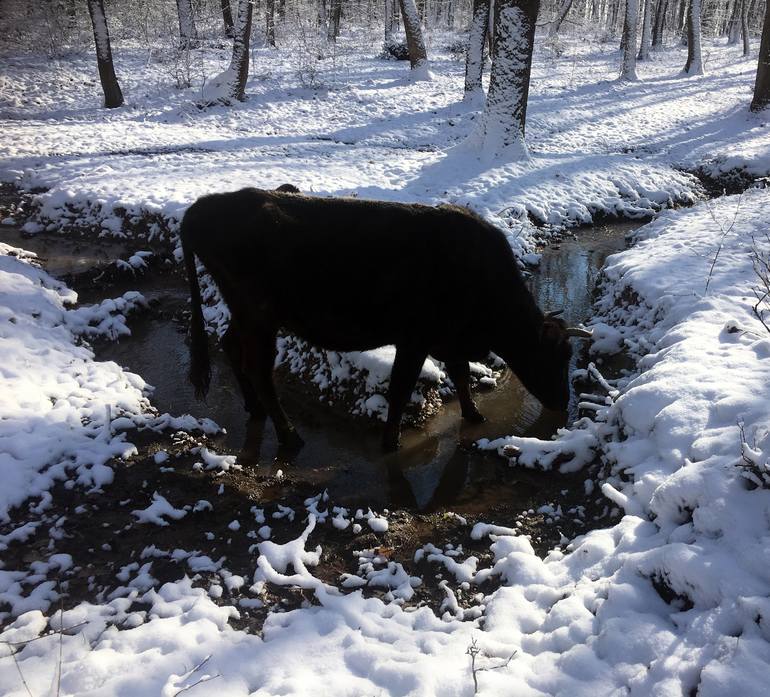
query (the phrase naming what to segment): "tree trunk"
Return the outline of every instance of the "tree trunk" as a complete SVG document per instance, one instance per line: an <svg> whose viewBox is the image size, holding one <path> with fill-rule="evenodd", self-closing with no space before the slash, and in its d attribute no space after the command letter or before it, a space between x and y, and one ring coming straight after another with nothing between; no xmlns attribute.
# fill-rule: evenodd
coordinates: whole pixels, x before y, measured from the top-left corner
<svg viewBox="0 0 770 697"><path fill-rule="evenodd" d="M221 0L221 7L223 18L223 22L225 30L225 36L228 38L233 38L234 33L233 20L230 2L230 0Z"/></svg>
<svg viewBox="0 0 770 697"><path fill-rule="evenodd" d="M638 77L636 71L637 42L638 0L626 0L625 16L622 42L623 50L623 54L620 81L637 81Z"/></svg>
<svg viewBox="0 0 770 697"><path fill-rule="evenodd" d="M406 37L411 69L414 75L420 79L424 79L428 78L428 61L423 36L416 5L414 0L399 0Z"/></svg>
<svg viewBox="0 0 770 697"><path fill-rule="evenodd" d="M748 20L749 4L748 0L742 0L741 17L741 28L743 43L743 56L749 56L751 48L750 45L750 38Z"/></svg>
<svg viewBox="0 0 770 697"><path fill-rule="evenodd" d="M177 0L178 17L180 33L180 46L187 49L197 41L197 32L194 21L194 17L192 5L192 0Z"/></svg>
<svg viewBox="0 0 770 697"><path fill-rule="evenodd" d="M397 30L398 26L396 10L396 0L385 0L385 43L387 44L391 42L393 33Z"/></svg>
<svg viewBox="0 0 770 697"><path fill-rule="evenodd" d="M275 37L275 0L266 0L265 5L265 39L268 46L274 47L276 46Z"/></svg>
<svg viewBox="0 0 770 697"><path fill-rule="evenodd" d="M279 21L283 21L285 17L286 9L286 0L279 0L277 10Z"/></svg>
<svg viewBox="0 0 770 697"><path fill-rule="evenodd" d="M764 21L759 53L759 58L753 97L751 104L751 111L759 111L767 107L770 103L770 2L766 3Z"/></svg>
<svg viewBox="0 0 770 697"><path fill-rule="evenodd" d="M644 0L644 6L641 43L637 59L641 61L649 60L649 55L651 47L651 34L652 12L652 0Z"/></svg>
<svg viewBox="0 0 770 697"><path fill-rule="evenodd" d="M487 44L488 54L491 61L491 56L493 55L495 35L495 26L496 0L490 0L489 3L490 8L489 13L489 23L487 29Z"/></svg>
<svg viewBox="0 0 770 697"><path fill-rule="evenodd" d="M339 35L339 31L342 8L342 0L331 0L330 19L327 37L330 41L335 41Z"/></svg>
<svg viewBox="0 0 770 697"><path fill-rule="evenodd" d="M687 13L687 39L688 55L686 64L683 72L688 75L702 75L704 72L702 61L701 40L701 0L690 0Z"/></svg>
<svg viewBox="0 0 770 697"><path fill-rule="evenodd" d="M115 74L113 63L108 29L102 0L87 0L88 8L93 28L95 43L98 68L101 83L104 95L104 107L109 108L120 107L123 103L123 96Z"/></svg>
<svg viewBox="0 0 770 697"><path fill-rule="evenodd" d="M239 101L245 101L245 87L248 76L249 62L249 43L251 30L253 7L252 0L239 0L238 5L232 56L229 71L232 76L233 80L230 86L230 97Z"/></svg>
<svg viewBox="0 0 770 697"><path fill-rule="evenodd" d="M518 145L526 153L524 142L527 106L536 23L539 7L539 0L495 0L495 39L489 90L484 113L483 151L491 155L497 155L507 148Z"/></svg>
<svg viewBox="0 0 770 697"><path fill-rule="evenodd" d="M740 15L742 3L741 0L734 0L727 27L728 45L735 45L739 42L741 28Z"/></svg>
<svg viewBox="0 0 770 697"><path fill-rule="evenodd" d="M482 79L484 56L484 47L489 20L490 6L489 0L473 0L472 16L469 31L469 40L466 58L465 83L464 88L466 96L482 92Z"/></svg>
<svg viewBox="0 0 770 697"><path fill-rule="evenodd" d="M560 5L558 11L556 18L551 26L549 33L550 36L556 36L563 22L566 18L573 3L573 0L563 0Z"/></svg>
<svg viewBox="0 0 770 697"><path fill-rule="evenodd" d="M656 8L654 25L652 39L652 50L661 50L663 47L663 41L665 25L666 14L668 6L668 0L658 0L658 4Z"/></svg>

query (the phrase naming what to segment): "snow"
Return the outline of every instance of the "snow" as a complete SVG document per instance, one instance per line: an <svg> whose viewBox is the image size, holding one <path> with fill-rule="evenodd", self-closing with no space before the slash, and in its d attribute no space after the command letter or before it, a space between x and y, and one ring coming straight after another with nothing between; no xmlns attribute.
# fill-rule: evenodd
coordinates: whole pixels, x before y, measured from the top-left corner
<svg viewBox="0 0 770 697"><path fill-rule="evenodd" d="M55 553L20 570L0 565L2 642L36 641L22 645L0 644L0 684L13 695L32 693L48 694L60 670L63 695L172 695L197 681L196 694L472 695L469 648L476 645L480 695L682 695L765 694L770 650L770 493L765 476L770 458L770 337L752 312L756 280L751 265L752 236L762 246L770 212L770 190L754 190L662 214L638 232L634 247L609 259L594 320L593 367L585 371L606 394L591 415L547 442L513 436L484 444L524 466L576 470L598 457L607 473L597 489L624 513L616 525L581 536L541 559L519 529L484 522L474 525L470 537L489 547L491 562L436 540L420 557L443 574L441 614L410 604L422 582L382 548L357 550L358 573L343 576L340 589L314 573L324 553L315 529L364 543L362 523L386 540L395 525L383 515L334 507L325 492L294 508L278 504L269 521L296 521L306 527L296 540L274 536L263 508L251 508L257 530L249 597L235 597L249 582L228 572L226 559L193 551L146 549L141 560L122 560L117 593L58 612L61 574L75 571L71 556ZM79 58L49 67L15 58L0 89L2 178L49 189L37 195L41 227L64 216L74 223L99 222L110 234L131 232L115 222L115 208L158 215L156 235L173 231L185 206L202 193L250 184L268 187L290 180L309 192L468 204L508 230L517 253L533 252L534 229L522 214L562 227L609 213L637 217L698 199L699 185L679 168L769 174L768 117L745 111L752 63L709 43L707 76L680 79L674 67L683 64L680 48L638 66L639 83L614 83L618 56L588 43L571 46L567 61L536 55L528 124L530 161L485 163L451 148L472 133L477 114L462 102L461 67L437 56L432 82L399 82L399 99L385 88L402 70L358 54L349 59L349 83L312 96L291 86L289 70L258 48L256 74L270 61L271 75L248 82L249 103L197 113L188 109L195 92L161 93L130 51L121 52L136 68L125 85L132 105L110 115L93 108L98 100L76 86L62 104L31 85L93 70ZM109 486L115 469L136 452L126 433L139 427L217 429L213 422L153 413L145 381L111 363L98 362L82 337L124 334L126 313L143 303L135 294L72 310L77 297L20 251L3 244L0 251L0 521L27 502L41 512L51 506L54 483L94 490ZM372 389L362 404L381 412L389 349L358 356L328 353L319 375L329 382L357 379L363 365ZM288 612L269 611L260 635L233 628L229 621L263 605L267 583L304 589L307 605ZM205 498L176 509L157 490L135 519L171 529L183 515L213 509ZM161 585L152 575L153 559L169 556L194 574L214 574L218 580L182 579ZM636 360L633 373L609 382L599 373L601 353L620 351ZM236 460L202 447L197 455L213 473L237 471ZM24 543L36 532L31 522L15 524L0 539L0 550ZM495 578L503 584L468 601L469 587ZM437 384L441 367L429 361L422 375ZM366 597L362 589L383 588L383 598ZM560 505L554 500L541 513L556 516ZM27 86L40 100L24 101Z"/></svg>

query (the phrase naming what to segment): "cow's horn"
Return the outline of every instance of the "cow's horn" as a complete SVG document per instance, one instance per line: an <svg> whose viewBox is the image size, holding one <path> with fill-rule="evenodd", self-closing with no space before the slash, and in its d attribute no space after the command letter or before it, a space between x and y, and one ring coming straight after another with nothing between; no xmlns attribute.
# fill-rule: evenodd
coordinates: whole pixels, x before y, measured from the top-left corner
<svg viewBox="0 0 770 697"><path fill-rule="evenodd" d="M563 309L560 309L556 310L550 311L546 313L546 317L550 318L559 316L559 315L563 314L564 310Z"/></svg>
<svg viewBox="0 0 770 697"><path fill-rule="evenodd" d="M567 327L565 332L568 337L585 338L591 338L593 334L592 330L587 330L583 328L577 327Z"/></svg>

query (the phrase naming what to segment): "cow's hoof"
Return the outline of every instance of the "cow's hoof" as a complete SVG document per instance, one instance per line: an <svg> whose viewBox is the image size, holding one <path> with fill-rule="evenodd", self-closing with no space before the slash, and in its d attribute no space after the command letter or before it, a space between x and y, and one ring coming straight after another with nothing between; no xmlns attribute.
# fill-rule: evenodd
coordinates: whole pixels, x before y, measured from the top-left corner
<svg viewBox="0 0 770 697"><path fill-rule="evenodd" d="M462 414L463 418L470 423L477 424L485 423L487 421L486 417L477 410L473 410Z"/></svg>

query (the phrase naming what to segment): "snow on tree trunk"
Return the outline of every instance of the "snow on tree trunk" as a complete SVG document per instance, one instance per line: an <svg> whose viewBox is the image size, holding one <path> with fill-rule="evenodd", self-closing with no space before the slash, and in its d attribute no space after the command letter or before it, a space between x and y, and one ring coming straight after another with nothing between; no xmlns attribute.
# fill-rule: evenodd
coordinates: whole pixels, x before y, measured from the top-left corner
<svg viewBox="0 0 770 697"><path fill-rule="evenodd" d="M429 66L418 12L414 0L399 0L400 7L405 31L412 75L416 79L430 79Z"/></svg>
<svg viewBox="0 0 770 697"><path fill-rule="evenodd" d="M622 42L623 52L620 81L637 81L636 64L637 48L636 50L637 38L638 6L639 0L626 0L625 16Z"/></svg>
<svg viewBox="0 0 770 697"><path fill-rule="evenodd" d="M750 43L750 38L748 20L749 8L749 4L748 0L743 0L741 11L741 30L743 42L743 55L748 56L751 50Z"/></svg>
<svg viewBox="0 0 770 697"><path fill-rule="evenodd" d="M644 7L642 27L642 34L639 52L637 59L642 61L649 60L649 55L651 47L651 32L652 10L652 0L644 0Z"/></svg>
<svg viewBox="0 0 770 697"><path fill-rule="evenodd" d="M234 32L233 20L230 2L230 0L221 0L221 7L223 18L223 22L225 30L225 36L229 38L233 38Z"/></svg>
<svg viewBox="0 0 770 697"><path fill-rule="evenodd" d="M686 64L683 72L688 75L704 75L704 70L702 61L701 38L701 0L690 0L687 12L687 39L688 55Z"/></svg>
<svg viewBox="0 0 770 697"><path fill-rule="evenodd" d="M741 0L734 0L727 28L728 45L735 45L739 42L741 27Z"/></svg>
<svg viewBox="0 0 770 697"><path fill-rule="evenodd" d="M489 0L474 0L473 4L466 58L465 83L464 88L466 99L471 99L475 95L483 95L482 80L484 53L484 47L489 19L490 5Z"/></svg>
<svg viewBox="0 0 770 697"><path fill-rule="evenodd" d="M528 97L536 23L539 7L539 0L497 0L495 10L495 38L489 89L483 119L483 130L481 148L484 155L494 157L505 154L525 160L528 156L524 140Z"/></svg>
<svg viewBox="0 0 770 697"><path fill-rule="evenodd" d="M391 42L393 33L397 30L397 17L395 7L396 0L385 0L385 43L387 44Z"/></svg>
<svg viewBox="0 0 770 697"><path fill-rule="evenodd" d="M239 0L235 19L234 34L231 62L229 68L211 80L204 88L202 92L202 105L222 104L229 105L236 101L245 101L245 87L248 75L249 61L249 39L251 31L253 6L253 0Z"/></svg>
<svg viewBox="0 0 770 697"><path fill-rule="evenodd" d="M652 38L652 50L661 50L663 47L663 40L666 14L668 6L668 0L658 0L655 15L655 19Z"/></svg>
<svg viewBox="0 0 770 697"><path fill-rule="evenodd" d="M102 0L88 0L87 2L93 28L98 68L101 83L104 95L104 107L109 108L120 107L123 103L123 96L115 74L112 56L108 29Z"/></svg>
<svg viewBox="0 0 770 697"><path fill-rule="evenodd" d="M197 39L197 32L194 21L194 17L192 5L192 0L177 0L178 17L180 33L180 45L184 48L189 48Z"/></svg>
<svg viewBox="0 0 770 697"><path fill-rule="evenodd" d="M265 0L265 36L266 42L269 46L274 47L276 46L275 37L275 0Z"/></svg>
<svg viewBox="0 0 770 697"><path fill-rule="evenodd" d="M751 105L751 111L758 111L770 106L770 2L766 3L764 21L759 53L758 65L755 83L753 99Z"/></svg>
<svg viewBox="0 0 770 697"><path fill-rule="evenodd" d="M563 0L559 8L558 13L556 18L551 26L549 34L553 36L557 35L560 28L570 10L574 0Z"/></svg>

